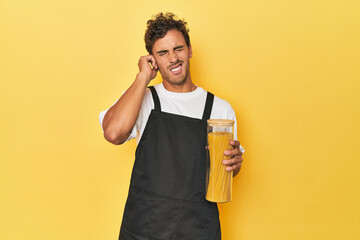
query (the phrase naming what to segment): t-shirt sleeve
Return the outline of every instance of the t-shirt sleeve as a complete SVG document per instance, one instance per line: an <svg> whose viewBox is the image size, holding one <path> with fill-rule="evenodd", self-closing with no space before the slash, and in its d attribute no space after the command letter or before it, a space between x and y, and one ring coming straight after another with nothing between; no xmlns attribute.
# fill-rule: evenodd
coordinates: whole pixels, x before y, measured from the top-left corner
<svg viewBox="0 0 360 240"><path fill-rule="evenodd" d="M99 122L103 132L104 132L103 126L102 123L103 125L103 120L107 111L109 110L107 109L108 110L101 111L99 115Z"/></svg>
<svg viewBox="0 0 360 240"><path fill-rule="evenodd" d="M233 109L234 108L231 108L229 120L230 119L235 121L234 126L234 140L238 140L237 135L237 122L235 112ZM242 153L243 153L245 152L245 148L244 150L243 146L240 145L239 148Z"/></svg>

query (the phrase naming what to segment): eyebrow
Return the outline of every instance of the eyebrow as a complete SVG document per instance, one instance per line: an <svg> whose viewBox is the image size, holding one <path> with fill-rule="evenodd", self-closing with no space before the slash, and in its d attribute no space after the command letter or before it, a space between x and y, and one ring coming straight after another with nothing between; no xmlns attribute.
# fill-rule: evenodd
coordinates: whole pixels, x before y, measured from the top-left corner
<svg viewBox="0 0 360 240"><path fill-rule="evenodd" d="M169 51L167 50L161 50L157 52L159 54L163 53L167 53ZM175 47L174 50L180 49L185 47L182 45Z"/></svg>

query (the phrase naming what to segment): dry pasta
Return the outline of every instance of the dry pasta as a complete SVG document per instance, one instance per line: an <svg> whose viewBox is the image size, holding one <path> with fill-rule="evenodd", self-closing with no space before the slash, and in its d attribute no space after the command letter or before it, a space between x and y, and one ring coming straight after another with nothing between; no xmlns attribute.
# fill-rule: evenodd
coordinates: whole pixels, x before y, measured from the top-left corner
<svg viewBox="0 0 360 240"><path fill-rule="evenodd" d="M233 139L233 134L229 132L212 132L208 134L208 138L209 150L210 162L209 179L206 197L207 201L218 202L227 202L231 200L232 185L232 181L233 171L229 172L225 170L226 166L222 163L223 159L230 159L224 155L224 151L232 148L229 141Z"/></svg>

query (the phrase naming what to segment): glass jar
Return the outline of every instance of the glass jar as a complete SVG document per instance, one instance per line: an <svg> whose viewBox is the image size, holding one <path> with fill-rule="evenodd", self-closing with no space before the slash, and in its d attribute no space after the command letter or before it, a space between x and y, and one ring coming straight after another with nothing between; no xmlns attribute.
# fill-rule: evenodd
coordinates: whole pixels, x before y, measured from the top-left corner
<svg viewBox="0 0 360 240"><path fill-rule="evenodd" d="M213 202L227 202L231 201L232 195L232 185L233 171L226 171L226 167L223 163L223 159L228 159L232 158L224 155L225 150L233 149L229 142L233 140L234 124L234 120L220 119L209 119L207 122L208 150L207 159L207 169L206 200Z"/></svg>

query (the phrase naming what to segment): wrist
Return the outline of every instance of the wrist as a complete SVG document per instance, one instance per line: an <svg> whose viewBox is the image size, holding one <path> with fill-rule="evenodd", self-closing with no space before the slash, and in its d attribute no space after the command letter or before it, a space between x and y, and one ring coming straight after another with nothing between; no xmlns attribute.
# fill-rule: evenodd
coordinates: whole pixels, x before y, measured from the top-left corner
<svg viewBox="0 0 360 240"><path fill-rule="evenodd" d="M137 75L136 80L140 80L141 82L145 83L146 86L144 87L147 87L151 80L149 75L143 72L139 72Z"/></svg>

